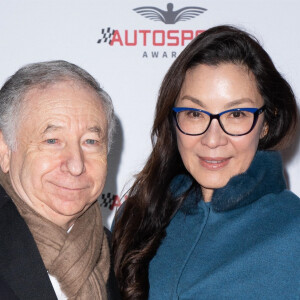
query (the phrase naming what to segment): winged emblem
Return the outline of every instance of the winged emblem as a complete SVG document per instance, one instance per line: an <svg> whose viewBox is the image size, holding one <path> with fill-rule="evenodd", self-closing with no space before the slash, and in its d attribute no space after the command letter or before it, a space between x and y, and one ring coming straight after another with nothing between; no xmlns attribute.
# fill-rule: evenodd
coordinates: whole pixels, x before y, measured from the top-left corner
<svg viewBox="0 0 300 300"><path fill-rule="evenodd" d="M186 21L196 17L205 12L207 9L200 7L194 6L190 6L184 7L175 11L173 10L174 6L172 2L167 4L167 9L166 11L153 6L147 6L139 7L132 10L136 11L139 14L151 20L156 21L160 21L166 24L174 24L180 21Z"/></svg>

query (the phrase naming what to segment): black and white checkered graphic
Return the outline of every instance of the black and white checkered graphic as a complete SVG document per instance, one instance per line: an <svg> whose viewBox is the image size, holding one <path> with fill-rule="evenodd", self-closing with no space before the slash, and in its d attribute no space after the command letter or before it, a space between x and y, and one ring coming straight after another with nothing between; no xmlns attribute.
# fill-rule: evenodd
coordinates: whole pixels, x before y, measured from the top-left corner
<svg viewBox="0 0 300 300"><path fill-rule="evenodd" d="M112 193L101 194L100 205L102 207L104 207L108 209L113 210L115 208L120 206L121 205L121 201L118 195L115 195ZM127 198L125 195L125 199Z"/></svg>
<svg viewBox="0 0 300 300"><path fill-rule="evenodd" d="M116 196L111 193L106 193L108 194L102 194L101 199L100 206L108 207L113 203L114 199L114 196Z"/></svg>
<svg viewBox="0 0 300 300"><path fill-rule="evenodd" d="M109 43L109 45L111 41L114 34L115 30L114 30L109 27L108 28L104 29L106 28L101 29L101 31L102 37L96 42L99 43Z"/></svg>

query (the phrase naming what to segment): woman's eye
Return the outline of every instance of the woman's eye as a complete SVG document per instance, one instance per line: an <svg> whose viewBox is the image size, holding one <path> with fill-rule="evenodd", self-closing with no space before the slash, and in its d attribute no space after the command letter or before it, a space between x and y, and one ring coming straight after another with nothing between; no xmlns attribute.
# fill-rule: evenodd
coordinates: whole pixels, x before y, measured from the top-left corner
<svg viewBox="0 0 300 300"><path fill-rule="evenodd" d="M188 117L193 118L198 118L202 116L201 112L197 111L187 111L186 114Z"/></svg>
<svg viewBox="0 0 300 300"><path fill-rule="evenodd" d="M58 140L56 139L48 139L47 138L46 143L51 144L56 144Z"/></svg>
<svg viewBox="0 0 300 300"><path fill-rule="evenodd" d="M240 118L244 116L245 114L241 111L235 111L231 113L231 117L236 118Z"/></svg>

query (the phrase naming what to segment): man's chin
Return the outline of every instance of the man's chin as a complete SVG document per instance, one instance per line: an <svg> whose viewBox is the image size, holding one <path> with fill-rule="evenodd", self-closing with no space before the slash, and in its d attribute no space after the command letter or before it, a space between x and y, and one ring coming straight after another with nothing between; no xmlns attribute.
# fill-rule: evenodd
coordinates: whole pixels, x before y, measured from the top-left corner
<svg viewBox="0 0 300 300"><path fill-rule="evenodd" d="M69 216L79 216L91 206L94 202L95 201L84 201L80 198L75 199L71 197L56 197L56 199L49 205L51 209L59 215L68 217Z"/></svg>

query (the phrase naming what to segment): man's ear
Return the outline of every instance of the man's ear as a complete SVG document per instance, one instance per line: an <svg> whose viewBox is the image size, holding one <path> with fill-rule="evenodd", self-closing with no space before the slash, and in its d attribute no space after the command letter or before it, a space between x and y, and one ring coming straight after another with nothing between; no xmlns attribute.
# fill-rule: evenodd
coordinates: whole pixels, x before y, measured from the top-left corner
<svg viewBox="0 0 300 300"><path fill-rule="evenodd" d="M2 131L0 131L0 166L3 172L6 173L9 171L10 159L11 152L4 138Z"/></svg>

